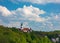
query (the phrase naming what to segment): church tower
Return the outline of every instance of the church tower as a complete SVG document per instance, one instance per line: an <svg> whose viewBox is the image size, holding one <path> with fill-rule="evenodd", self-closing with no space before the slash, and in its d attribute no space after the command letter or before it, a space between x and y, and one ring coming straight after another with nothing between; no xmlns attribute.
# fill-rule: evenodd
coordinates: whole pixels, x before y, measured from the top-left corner
<svg viewBox="0 0 60 43"><path fill-rule="evenodd" d="M23 23L21 23L21 28L20 26L21 30L23 27Z"/></svg>

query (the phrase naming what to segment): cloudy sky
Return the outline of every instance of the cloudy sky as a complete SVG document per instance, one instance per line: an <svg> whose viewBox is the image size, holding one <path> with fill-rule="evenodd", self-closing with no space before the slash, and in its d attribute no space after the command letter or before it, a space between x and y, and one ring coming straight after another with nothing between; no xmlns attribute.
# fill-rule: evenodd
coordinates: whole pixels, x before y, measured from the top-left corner
<svg viewBox="0 0 60 43"><path fill-rule="evenodd" d="M30 26L33 30L44 31L49 31L60 30L60 0L0 0L0 25L2 25L10 27L15 27L19 28L21 23L23 23L23 27L27 27L30 28Z"/></svg>

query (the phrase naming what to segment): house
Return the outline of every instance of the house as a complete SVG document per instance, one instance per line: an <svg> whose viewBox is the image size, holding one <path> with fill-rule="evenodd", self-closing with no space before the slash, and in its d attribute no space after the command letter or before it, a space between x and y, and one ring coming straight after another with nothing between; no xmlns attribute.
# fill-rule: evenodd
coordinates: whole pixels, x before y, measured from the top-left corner
<svg viewBox="0 0 60 43"><path fill-rule="evenodd" d="M27 28L23 28L22 31L25 32L32 32L32 29L30 28L31 29Z"/></svg>
<svg viewBox="0 0 60 43"><path fill-rule="evenodd" d="M21 26L19 30L23 31L24 32L32 32L32 29L30 28L23 28L23 24L21 24Z"/></svg>
<svg viewBox="0 0 60 43"><path fill-rule="evenodd" d="M59 38L58 37L56 38L52 38L52 42L57 43L55 42L59 42Z"/></svg>

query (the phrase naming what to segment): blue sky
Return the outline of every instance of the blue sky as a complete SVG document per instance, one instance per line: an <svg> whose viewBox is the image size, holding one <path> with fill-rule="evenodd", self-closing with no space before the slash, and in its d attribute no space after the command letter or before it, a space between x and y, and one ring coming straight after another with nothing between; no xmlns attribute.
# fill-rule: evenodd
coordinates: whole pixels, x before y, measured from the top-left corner
<svg viewBox="0 0 60 43"><path fill-rule="evenodd" d="M42 31L49 31L60 30L60 0L0 0L0 25L2 25L10 27L15 27L19 28L21 23L23 23L23 27L27 27L30 28L30 26L33 30Z"/></svg>

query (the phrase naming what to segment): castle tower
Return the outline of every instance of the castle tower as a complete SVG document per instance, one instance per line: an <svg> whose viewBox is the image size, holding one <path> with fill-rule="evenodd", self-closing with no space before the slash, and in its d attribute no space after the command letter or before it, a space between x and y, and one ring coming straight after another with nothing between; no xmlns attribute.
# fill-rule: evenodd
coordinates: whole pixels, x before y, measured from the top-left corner
<svg viewBox="0 0 60 43"><path fill-rule="evenodd" d="M23 27L23 23L21 23L21 28L20 26L21 30Z"/></svg>

